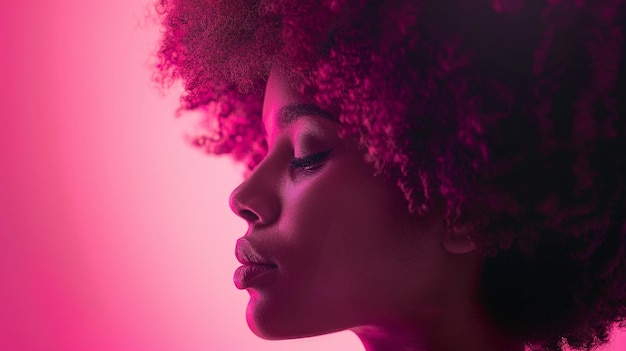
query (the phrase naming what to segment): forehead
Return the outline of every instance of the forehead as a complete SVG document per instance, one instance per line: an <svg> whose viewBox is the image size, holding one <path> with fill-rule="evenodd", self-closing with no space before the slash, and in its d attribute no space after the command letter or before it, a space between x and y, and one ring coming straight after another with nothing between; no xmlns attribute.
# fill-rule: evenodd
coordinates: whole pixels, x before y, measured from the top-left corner
<svg viewBox="0 0 626 351"><path fill-rule="evenodd" d="M337 118L327 111L322 109L314 103L313 97L303 95L298 92L292 83L282 71L272 70L267 82L263 107L263 117L262 115L263 128L266 136L271 136L277 134L280 129L284 129L291 124L303 117L312 117L326 119L338 124L339 122Z"/></svg>
<svg viewBox="0 0 626 351"><path fill-rule="evenodd" d="M294 87L291 81L287 78L287 74L283 71L278 69L273 69L270 73L266 86L263 108L263 113L262 117L264 126L269 133L269 126L277 127L281 125L284 119L293 116L293 113L281 113L281 109L291 106L306 106L304 105L314 106L312 98L308 98L299 93ZM292 112L297 112L292 109Z"/></svg>

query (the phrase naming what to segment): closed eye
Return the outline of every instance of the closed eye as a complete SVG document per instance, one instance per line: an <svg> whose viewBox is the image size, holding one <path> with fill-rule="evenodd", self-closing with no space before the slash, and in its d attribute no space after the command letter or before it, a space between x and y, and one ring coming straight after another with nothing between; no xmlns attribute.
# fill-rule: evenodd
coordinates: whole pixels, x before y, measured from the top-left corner
<svg viewBox="0 0 626 351"><path fill-rule="evenodd" d="M290 162L290 168L293 170L299 170L307 173L311 173L319 168L327 158L328 156L334 149L329 150L297 158L293 158Z"/></svg>

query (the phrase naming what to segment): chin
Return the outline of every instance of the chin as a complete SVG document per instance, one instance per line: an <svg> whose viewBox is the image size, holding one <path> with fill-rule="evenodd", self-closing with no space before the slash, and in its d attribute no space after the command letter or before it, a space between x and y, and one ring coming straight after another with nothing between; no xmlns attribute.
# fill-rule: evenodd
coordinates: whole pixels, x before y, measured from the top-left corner
<svg viewBox="0 0 626 351"><path fill-rule="evenodd" d="M267 318L258 314L247 313L247 323L251 331L257 336L266 340L280 340L300 338L314 335L316 334L298 332L298 327L295 320L293 324L288 321L278 321L271 317Z"/></svg>
<svg viewBox="0 0 626 351"><path fill-rule="evenodd" d="M270 340L280 340L302 338L322 335L335 332L346 329L347 328L333 328L328 322L333 317L325 318L319 318L296 312L283 304L276 306L266 301L251 296L250 302L248 304L246 314L246 321L251 331L257 336L263 339Z"/></svg>
<svg viewBox="0 0 626 351"><path fill-rule="evenodd" d="M293 329L296 320L290 320L289 315L278 306L272 306L272 303L262 296L262 295L251 293L250 300L247 306L246 315L246 320L249 328L255 335L263 339L270 340L276 340L296 338L299 336L294 334L294 331L289 329ZM290 328L285 327L290 325ZM292 315L291 317L296 317Z"/></svg>
<svg viewBox="0 0 626 351"><path fill-rule="evenodd" d="M255 335L266 340L280 340L300 338L324 334L322 333L312 333L310 329L303 325L301 325L302 320L297 320L296 318L288 320L279 320L274 316L256 312L249 311L247 314L246 319L248 326Z"/></svg>

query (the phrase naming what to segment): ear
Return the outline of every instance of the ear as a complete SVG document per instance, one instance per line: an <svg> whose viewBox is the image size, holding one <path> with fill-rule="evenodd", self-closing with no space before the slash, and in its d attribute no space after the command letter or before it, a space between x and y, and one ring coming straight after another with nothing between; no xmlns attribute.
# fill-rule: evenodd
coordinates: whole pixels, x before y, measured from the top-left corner
<svg viewBox="0 0 626 351"><path fill-rule="evenodd" d="M462 226L462 227L453 229L452 232L445 236L442 242L442 246L448 253L455 254L465 254L474 251L476 248L474 243L469 240L469 226Z"/></svg>

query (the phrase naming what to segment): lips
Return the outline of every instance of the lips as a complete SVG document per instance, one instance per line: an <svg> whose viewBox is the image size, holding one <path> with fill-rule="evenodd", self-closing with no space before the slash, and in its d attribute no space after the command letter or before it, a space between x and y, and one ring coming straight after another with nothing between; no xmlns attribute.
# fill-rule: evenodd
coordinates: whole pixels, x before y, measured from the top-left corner
<svg viewBox="0 0 626 351"><path fill-rule="evenodd" d="M257 265L276 266L272 261L267 258L263 257L252 245L249 241L244 238L240 238L236 243L235 252L236 257L239 262L245 265Z"/></svg>
<svg viewBox="0 0 626 351"><path fill-rule="evenodd" d="M244 238L242 238L237 241L235 251L235 255L237 259L243 265L236 269L233 279L235 286L239 289L245 289L259 284L264 280L263 278L268 276L277 271L277 265L269 259L258 253L251 243Z"/></svg>

